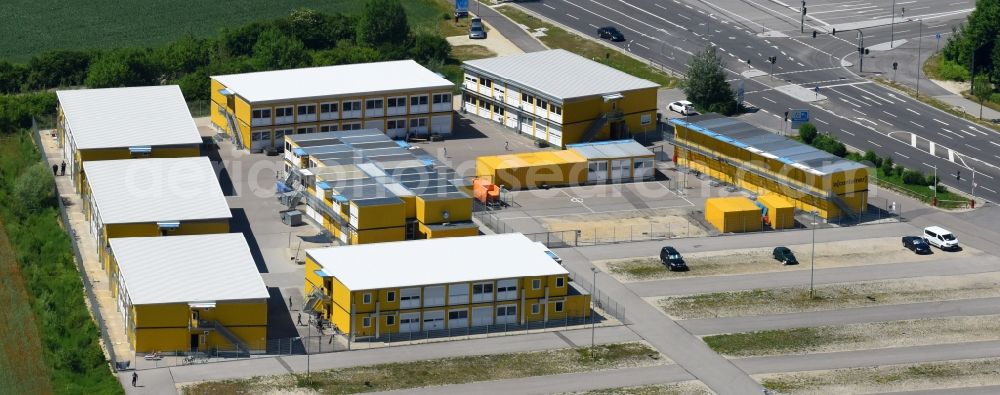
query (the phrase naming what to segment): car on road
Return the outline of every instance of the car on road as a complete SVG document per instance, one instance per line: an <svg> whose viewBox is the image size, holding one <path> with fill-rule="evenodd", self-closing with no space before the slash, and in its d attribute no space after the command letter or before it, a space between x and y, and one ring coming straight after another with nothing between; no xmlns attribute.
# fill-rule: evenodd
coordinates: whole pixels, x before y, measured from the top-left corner
<svg viewBox="0 0 1000 395"><path fill-rule="evenodd" d="M922 237L918 236L902 236L902 243L904 247L918 254L931 254L932 252L929 245Z"/></svg>
<svg viewBox="0 0 1000 395"><path fill-rule="evenodd" d="M773 253L773 258L778 261L785 265L797 265L798 261L792 251L788 248L783 246L779 246L774 248Z"/></svg>
<svg viewBox="0 0 1000 395"><path fill-rule="evenodd" d="M604 27L598 28L597 33L599 38L603 39L607 39L611 41L618 42L625 41L624 35L616 28L611 26Z"/></svg>
<svg viewBox="0 0 1000 395"><path fill-rule="evenodd" d="M960 249L958 239L954 234L947 230L938 226L933 226L924 228L923 239L929 244L937 247L943 250L956 250Z"/></svg>
<svg viewBox="0 0 1000 395"><path fill-rule="evenodd" d="M696 110L691 102L684 100L676 101L671 103L667 105L668 110L673 111L679 113L683 115L693 115L697 114Z"/></svg>
<svg viewBox="0 0 1000 395"><path fill-rule="evenodd" d="M665 265L670 271L687 271L689 269L680 253L672 246L665 246L661 248L660 257L661 263Z"/></svg>
<svg viewBox="0 0 1000 395"><path fill-rule="evenodd" d="M470 39L487 39L487 34L485 28L482 22L481 18L476 17L471 19L470 25L469 36Z"/></svg>

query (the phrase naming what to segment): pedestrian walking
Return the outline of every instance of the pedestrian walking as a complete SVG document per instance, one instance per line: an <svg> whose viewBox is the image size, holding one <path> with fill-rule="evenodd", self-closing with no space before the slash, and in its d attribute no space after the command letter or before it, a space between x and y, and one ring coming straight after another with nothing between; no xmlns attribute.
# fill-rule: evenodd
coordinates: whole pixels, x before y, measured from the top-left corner
<svg viewBox="0 0 1000 395"><path fill-rule="evenodd" d="M289 309L292 309L292 298L290 295L288 298L288 303Z"/></svg>
<svg viewBox="0 0 1000 395"><path fill-rule="evenodd" d="M297 325L301 326L302 325L301 320L301 313L298 313L297 320Z"/></svg>
<svg viewBox="0 0 1000 395"><path fill-rule="evenodd" d="M961 179L961 173L962 172L958 171L956 173L956 179L960 181Z"/></svg>
<svg viewBox="0 0 1000 395"><path fill-rule="evenodd" d="M133 371L132 379L131 381L132 387L136 387L137 385L138 376L137 372Z"/></svg>
<svg viewBox="0 0 1000 395"><path fill-rule="evenodd" d="M65 161L63 161L60 166L60 172L63 177L65 175L65 171L66 165Z"/></svg>
<svg viewBox="0 0 1000 395"><path fill-rule="evenodd" d="M509 141L505 141L505 151L509 151Z"/></svg>
<svg viewBox="0 0 1000 395"><path fill-rule="evenodd" d="M445 146L443 149L443 154L446 159L448 156L447 149Z"/></svg>
<svg viewBox="0 0 1000 395"><path fill-rule="evenodd" d="M53 175L56 176L58 175L58 165L54 164L52 166Z"/></svg>

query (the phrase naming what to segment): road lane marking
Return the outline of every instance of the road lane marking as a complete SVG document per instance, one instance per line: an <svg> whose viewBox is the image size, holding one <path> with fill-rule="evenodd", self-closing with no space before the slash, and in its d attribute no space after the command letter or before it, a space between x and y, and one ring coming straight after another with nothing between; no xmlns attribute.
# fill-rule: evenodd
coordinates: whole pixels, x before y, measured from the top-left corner
<svg viewBox="0 0 1000 395"><path fill-rule="evenodd" d="M847 131L843 129L840 129L840 131L849 135L854 136L855 136L855 134Z"/></svg>
<svg viewBox="0 0 1000 395"><path fill-rule="evenodd" d="M942 121L938 119L934 118L933 120L937 122L946 126L949 126L949 124Z"/></svg>
<svg viewBox="0 0 1000 395"><path fill-rule="evenodd" d="M1000 143L995 142L991 141L990 142L990 143L996 146L1000 147Z"/></svg>
<svg viewBox="0 0 1000 395"><path fill-rule="evenodd" d="M556 8L548 4L543 3L542 5L547 7L553 10L557 9Z"/></svg>
<svg viewBox="0 0 1000 395"><path fill-rule="evenodd" d="M883 110L882 112L886 114L895 118L899 118L897 116L893 114L888 112L888 111Z"/></svg>
<svg viewBox="0 0 1000 395"><path fill-rule="evenodd" d="M577 20L581 19L571 14L566 14L567 16Z"/></svg>
<svg viewBox="0 0 1000 395"><path fill-rule="evenodd" d="M880 148L882 147L881 145L874 142L870 140L866 140L871 144L874 145Z"/></svg>
<svg viewBox="0 0 1000 395"><path fill-rule="evenodd" d="M911 123L919 127L924 128L924 126L920 124L913 121L908 121Z"/></svg>
<svg viewBox="0 0 1000 395"><path fill-rule="evenodd" d="M966 143L965 145L970 148L978 151L982 151L981 149L974 146L970 145Z"/></svg>
<svg viewBox="0 0 1000 395"><path fill-rule="evenodd" d="M950 130L945 128L941 128L941 130L942 130L949 133L953 134L958 137L960 138L964 138L965 137L961 135Z"/></svg>
<svg viewBox="0 0 1000 395"><path fill-rule="evenodd" d="M920 113L909 108L905 108L909 111L916 115L920 115Z"/></svg>
<svg viewBox="0 0 1000 395"><path fill-rule="evenodd" d="M761 98L764 100L768 101L772 103L775 103L776 105L776 101L773 100L763 96Z"/></svg>
<svg viewBox="0 0 1000 395"><path fill-rule="evenodd" d="M820 123L827 125L829 125L829 123L820 119L816 118L814 118L814 120Z"/></svg>
<svg viewBox="0 0 1000 395"><path fill-rule="evenodd" d="M895 152L893 153L899 156L903 157L907 159L910 159L910 157L906 155L902 154L898 152Z"/></svg>

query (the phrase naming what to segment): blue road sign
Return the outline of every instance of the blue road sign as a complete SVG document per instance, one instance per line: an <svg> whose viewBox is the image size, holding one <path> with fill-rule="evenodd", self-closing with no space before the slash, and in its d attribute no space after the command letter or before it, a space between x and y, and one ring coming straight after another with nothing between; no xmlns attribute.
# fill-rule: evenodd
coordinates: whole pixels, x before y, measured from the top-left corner
<svg viewBox="0 0 1000 395"><path fill-rule="evenodd" d="M468 5L469 1L467 0L457 0L455 1L456 7L456 15L467 15L468 11Z"/></svg>
<svg viewBox="0 0 1000 395"><path fill-rule="evenodd" d="M940 40L942 37L941 33L936 33L935 35L936 39Z"/></svg>
<svg viewBox="0 0 1000 395"><path fill-rule="evenodd" d="M790 126L794 129L798 129L801 124L808 122L810 118L808 109L792 109L790 112L790 117L792 122Z"/></svg>

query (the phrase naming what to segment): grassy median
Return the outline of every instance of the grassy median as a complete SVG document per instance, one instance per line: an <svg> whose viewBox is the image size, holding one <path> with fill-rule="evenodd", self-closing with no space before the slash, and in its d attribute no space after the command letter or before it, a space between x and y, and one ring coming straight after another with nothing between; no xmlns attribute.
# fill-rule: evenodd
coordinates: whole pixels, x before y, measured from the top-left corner
<svg viewBox="0 0 1000 395"><path fill-rule="evenodd" d="M314 372L309 381L302 375L287 375L201 383L183 388L184 394L259 393L289 391L297 387L311 388L323 393L342 394L395 390L431 386L592 371L661 364L665 361L657 351L642 343L621 343L596 346L593 358L589 347L533 352L458 357L399 363L391 363Z"/></svg>
<svg viewBox="0 0 1000 395"><path fill-rule="evenodd" d="M875 393L986 386L1000 384L1000 376L998 370L1000 359L993 358L913 364L907 364L871 367L840 369L810 372L772 374L756 376L764 387L782 394L827 394L850 393Z"/></svg>
<svg viewBox="0 0 1000 395"><path fill-rule="evenodd" d="M638 60L613 49L543 21L512 6L502 6L495 9L517 23L526 26L531 30L545 28L545 35L538 38L548 47L554 49L563 49L612 67L634 76L652 81L668 88L678 86L679 79L645 62Z"/></svg>

